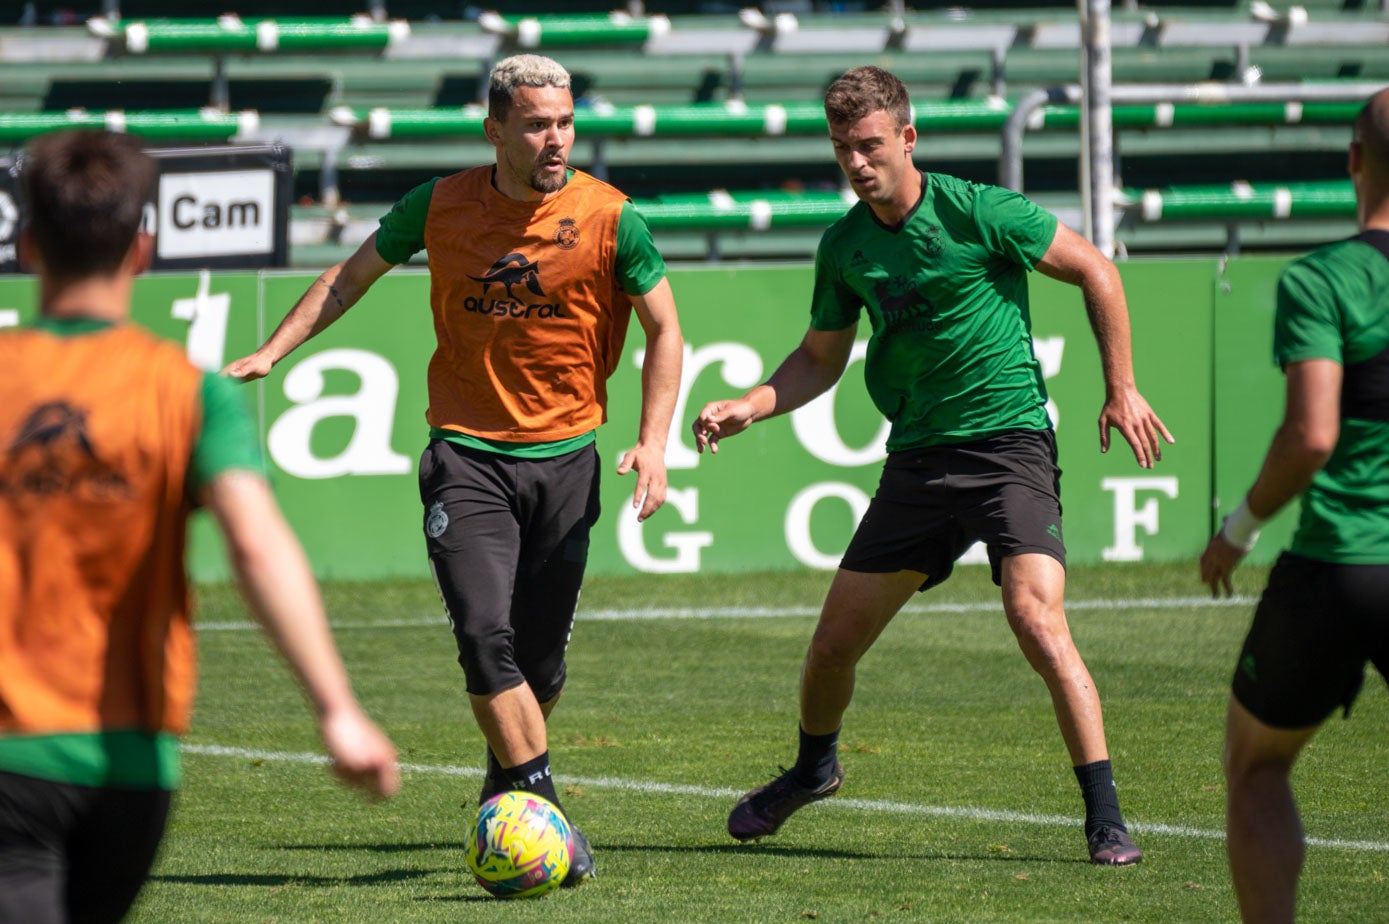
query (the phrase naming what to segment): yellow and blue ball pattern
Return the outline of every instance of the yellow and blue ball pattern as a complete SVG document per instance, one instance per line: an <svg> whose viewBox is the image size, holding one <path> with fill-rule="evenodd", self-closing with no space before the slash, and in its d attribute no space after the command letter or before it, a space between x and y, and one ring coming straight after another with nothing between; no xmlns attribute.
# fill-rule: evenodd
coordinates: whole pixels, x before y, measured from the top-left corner
<svg viewBox="0 0 1389 924"><path fill-rule="evenodd" d="M523 791L509 791L495 796L480 807L466 838L466 860L468 868L482 887L494 896L502 898L533 897L543 895L558 887L568 873L572 860L573 842L569 824L560 810L547 799Z"/></svg>

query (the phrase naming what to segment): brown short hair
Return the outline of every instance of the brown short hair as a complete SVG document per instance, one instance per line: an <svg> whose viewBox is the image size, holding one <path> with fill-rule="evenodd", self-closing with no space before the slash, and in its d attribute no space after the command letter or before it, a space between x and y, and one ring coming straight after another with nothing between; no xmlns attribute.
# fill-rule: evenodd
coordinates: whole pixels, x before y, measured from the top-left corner
<svg viewBox="0 0 1389 924"><path fill-rule="evenodd" d="M1369 99L1359 113L1353 124L1353 139L1361 145L1366 164L1382 174L1389 174L1389 90L1381 90Z"/></svg>
<svg viewBox="0 0 1389 924"><path fill-rule="evenodd" d="M876 66L861 66L847 71L832 83L826 93L824 104L827 119L831 125L851 124L876 111L884 111L892 118L899 130L911 123L911 108L908 92L903 82L894 75Z"/></svg>
<svg viewBox="0 0 1389 924"><path fill-rule="evenodd" d="M28 231L48 274L71 279L113 274L125 259L140 227L156 173L154 163L133 137L99 130L66 130L40 136L29 146L22 159L20 171Z"/></svg>

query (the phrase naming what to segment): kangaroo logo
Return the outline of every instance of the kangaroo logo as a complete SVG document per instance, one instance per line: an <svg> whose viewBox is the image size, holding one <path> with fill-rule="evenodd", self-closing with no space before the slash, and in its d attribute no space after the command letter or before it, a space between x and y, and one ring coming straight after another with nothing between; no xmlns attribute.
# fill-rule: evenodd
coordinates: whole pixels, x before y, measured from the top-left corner
<svg viewBox="0 0 1389 924"><path fill-rule="evenodd" d="M29 415L8 447L8 478L0 474L0 493L49 494L77 492L99 499L129 496L130 484L121 472L102 463L88 438L86 412L65 402L54 401L39 405Z"/></svg>
<svg viewBox="0 0 1389 924"><path fill-rule="evenodd" d="M494 263L485 276L480 277L472 276L467 277L483 284L483 293L486 293L492 284L505 285L508 298L514 298L513 287L522 284L533 294L544 297L545 293L539 282L539 264L532 262L521 253L509 253Z"/></svg>
<svg viewBox="0 0 1389 924"><path fill-rule="evenodd" d="M65 445L77 450L89 460L96 460L96 455L86 435L86 414L62 401L42 404L33 411L27 419L9 448L10 456L16 456L29 446L37 447L44 456L56 456Z"/></svg>
<svg viewBox="0 0 1389 924"><path fill-rule="evenodd" d="M881 280L874 285L874 293L885 317L907 313L902 316L915 315L918 310L928 308L928 303L917 291L909 279L902 277L894 277L890 280Z"/></svg>

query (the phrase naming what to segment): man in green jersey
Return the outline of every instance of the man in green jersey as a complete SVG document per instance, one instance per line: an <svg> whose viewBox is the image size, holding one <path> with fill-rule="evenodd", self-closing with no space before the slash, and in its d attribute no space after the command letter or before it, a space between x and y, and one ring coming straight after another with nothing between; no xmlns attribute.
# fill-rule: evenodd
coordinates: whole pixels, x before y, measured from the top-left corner
<svg viewBox="0 0 1389 924"><path fill-rule="evenodd" d="M1009 622L1027 659L1045 681L1086 804L1085 833L1093 862L1123 866L1141 860L1119 813L1096 688L1072 641L1063 610L1064 564L1056 453L1040 368L1032 352L1026 277L1031 268L1080 287L1101 352L1106 395L1099 421L1102 452L1108 449L1110 428L1118 428L1145 469L1160 458L1160 440L1172 438L1134 385L1126 304L1118 272L1095 248L1019 194L918 170L910 159L917 140L906 89L898 78L873 66L845 72L827 91L825 107L836 159L860 201L824 234L817 255L810 330L768 381L739 398L706 404L692 427L700 451L760 420L798 408L833 386L846 366L863 311L872 327L865 377L872 400L892 423L883 478L832 583L806 657L801 680L800 745L795 767L740 799L729 817L728 831L740 841L774 833L796 808L837 792L844 774L835 754L842 718L853 693L855 665L911 595L946 580L958 556L975 541L984 541Z"/></svg>
<svg viewBox="0 0 1389 924"><path fill-rule="evenodd" d="M633 504L642 520L663 505L667 486L664 452L680 379L683 343L665 266L644 221L622 193L567 164L574 140L574 109L568 72L550 58L518 54L497 64L489 78L489 114L483 127L496 152L496 162L430 181L408 192L353 255L321 276L257 353L229 365L228 373L248 380L265 375L276 362L343 315L388 270L427 249L437 347L428 369L430 439L420 462L421 525L431 566L453 627L472 712L486 740L488 769L481 797L522 788L559 803L550 768L545 722L566 684L565 654L600 502L595 432L606 418L606 381L620 359L628 323L634 311L646 337L641 418L635 446L623 455L617 474L637 473ZM576 851L565 885L579 884L595 869L586 839L575 827Z"/></svg>
<svg viewBox="0 0 1389 924"><path fill-rule="evenodd" d="M1389 678L1389 379L1389 89L1374 95L1355 119L1347 166L1356 192L1359 235L1320 248L1286 268L1279 281L1274 328L1274 357L1286 376L1285 414L1254 484L1209 543L1200 561L1201 578L1214 594L1231 592L1230 574L1254 544L1261 523L1300 495L1301 517L1290 547L1275 563L1237 662L1226 723L1227 847L1236 893L1244 921L1292 922L1305 845L1289 776L1301 749L1337 707L1349 711L1360 690L1367 660Z"/></svg>

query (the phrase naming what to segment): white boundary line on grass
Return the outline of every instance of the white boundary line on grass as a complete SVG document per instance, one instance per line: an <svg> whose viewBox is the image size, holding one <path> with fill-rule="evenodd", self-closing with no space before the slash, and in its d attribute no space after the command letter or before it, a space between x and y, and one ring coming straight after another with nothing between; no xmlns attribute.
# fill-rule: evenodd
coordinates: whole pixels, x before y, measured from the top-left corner
<svg viewBox="0 0 1389 924"><path fill-rule="evenodd" d="M759 607L714 606L710 607L646 608L579 610L576 621L625 621L679 619L810 617L819 616L820 607ZM1065 606L1068 611L1109 609L1124 610L1164 608L1191 609L1207 607L1253 607L1258 598L1241 596L1217 599L1199 596L1164 598L1070 600ZM411 619L332 622L332 630L408 628L448 624L446 618L441 615ZM908 614L1001 612L1001 603L994 601L977 603L910 604L901 611ZM252 621L196 623L198 631L232 631L258 628Z"/></svg>
<svg viewBox="0 0 1389 924"><path fill-rule="evenodd" d="M880 814L927 816L1059 827L1074 827L1082 824L1082 819L1059 815L1048 815L960 806L932 806L884 800L837 798L822 803L827 807L842 810L855 810ZM743 794L739 790L625 779L616 777L566 777L566 782L575 785L638 792L715 799L733 799ZM328 758L320 754L271 751L213 745L185 744L181 745L183 753L190 755L235 758L245 760L307 764L328 764ZM1225 840L1224 831L1158 823L1130 822L1132 833L1219 840ZM1307 837L1306 845L1351 851L1389 853L1389 842ZM437 776L482 777L485 771L474 767L404 763L400 765L403 772Z"/></svg>

